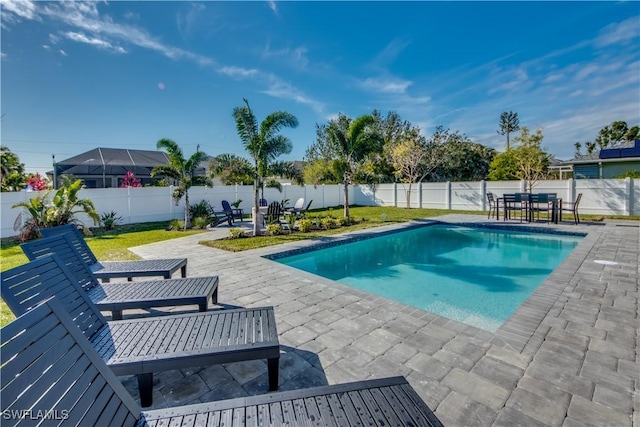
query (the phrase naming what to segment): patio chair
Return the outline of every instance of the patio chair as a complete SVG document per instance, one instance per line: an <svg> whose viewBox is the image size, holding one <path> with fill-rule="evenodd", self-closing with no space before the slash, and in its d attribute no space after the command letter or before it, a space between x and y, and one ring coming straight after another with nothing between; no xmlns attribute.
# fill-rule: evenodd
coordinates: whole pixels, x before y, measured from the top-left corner
<svg viewBox="0 0 640 427"><path fill-rule="evenodd" d="M299 198L294 205L295 206L285 208L284 211L287 212L293 212L301 210L304 208L304 204L305 200L304 198Z"/></svg>
<svg viewBox="0 0 640 427"><path fill-rule="evenodd" d="M489 208L488 219L493 216L497 218L498 207L497 202L492 192L487 192L486 194L489 206Z"/></svg>
<svg viewBox="0 0 640 427"><path fill-rule="evenodd" d="M116 375L136 375L142 406L151 406L153 399L153 372L267 358L269 391L277 391L280 351L273 307L223 310L154 317L107 321L80 286L77 280L56 255L49 255L2 273L1 296L14 314L19 315L28 308L55 296L100 356ZM36 286L40 288L38 293L29 299L22 298L21 291ZM55 280L42 281L47 277L55 277ZM3 359L6 353L2 348Z"/></svg>
<svg viewBox="0 0 640 427"><path fill-rule="evenodd" d="M108 282L111 278L124 277L131 281L133 277L145 277L162 276L166 279L171 278L172 274L179 269L181 270L181 277L185 278L187 274L187 258L126 261L98 261L75 225L70 224L60 226L40 229L40 233L45 237L51 237L57 235L68 233L73 246L77 249L83 260L89 267L95 276L105 282Z"/></svg>
<svg viewBox="0 0 640 427"><path fill-rule="evenodd" d="M237 208L232 208L227 200L222 200L222 203L223 211L227 216L231 218L232 223L235 222L236 217L237 218L241 220L239 221L243 221L243 209Z"/></svg>
<svg viewBox="0 0 640 427"><path fill-rule="evenodd" d="M266 199L262 198L260 198L259 201L259 205L260 207L264 207L268 206L268 203Z"/></svg>
<svg viewBox="0 0 640 427"><path fill-rule="evenodd" d="M282 207L279 201L273 201L268 207L266 215L264 217L265 225L270 224L276 224L280 223L280 221L282 214Z"/></svg>
<svg viewBox="0 0 640 427"><path fill-rule="evenodd" d="M529 197L528 193L516 193L514 194L504 194L502 198L503 202L504 216L505 221L512 218L511 213L519 212L519 218L522 223L523 217L528 219L528 205Z"/></svg>
<svg viewBox="0 0 640 427"><path fill-rule="evenodd" d="M218 276L118 283L106 283L100 284L72 244L68 234L63 234L56 236L35 240L21 245L22 250L31 261L49 255L56 254L78 281L79 285L87 292L92 302L102 311L110 311L112 320L120 320L124 309L146 309L156 307L178 306L185 305L198 305L199 311L203 312L207 310L209 298L216 305L218 290ZM23 291L21 298L25 299L37 295L40 287L34 287ZM43 283L57 278L43 278ZM25 311L29 308L24 306Z"/></svg>
<svg viewBox="0 0 640 427"><path fill-rule="evenodd" d="M18 426L34 423L28 415L46 414L51 424L69 425L141 427L145 426L202 425L216 426L223 425L358 425L443 426L439 420L403 377L394 377L311 388L161 409L143 411L86 339L74 325L72 319L57 299L53 298L45 302L1 329L2 345L0 373L3 379L2 398L3 426Z"/></svg>
<svg viewBox="0 0 640 427"><path fill-rule="evenodd" d="M547 215L547 223L554 219L554 201L549 193L538 193L536 194L531 194L529 213L532 218L532 220L537 212L538 220L540 219L540 213L545 212Z"/></svg>
<svg viewBox="0 0 640 427"><path fill-rule="evenodd" d="M568 207L563 204L561 204L561 210L560 214L565 211L568 212L573 212L574 222L576 225L580 223L579 215L578 211L578 207L582 197L582 193L579 193L574 203L570 203Z"/></svg>

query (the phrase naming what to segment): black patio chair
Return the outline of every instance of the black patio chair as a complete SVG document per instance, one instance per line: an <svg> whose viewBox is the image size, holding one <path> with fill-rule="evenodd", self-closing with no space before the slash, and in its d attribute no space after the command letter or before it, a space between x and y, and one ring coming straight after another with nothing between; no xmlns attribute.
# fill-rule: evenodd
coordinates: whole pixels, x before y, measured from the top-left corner
<svg viewBox="0 0 640 427"><path fill-rule="evenodd" d="M243 209L239 208L232 208L227 200L222 200L222 203L223 211L227 216L231 218L233 224L234 221L235 223L235 218L240 219L240 221L243 221Z"/></svg>
<svg viewBox="0 0 640 427"><path fill-rule="evenodd" d="M582 196L583 193L579 193L574 203L570 203L567 207L563 203L562 206L561 211L571 212L573 213L574 221L576 225L580 223L579 215L578 211L578 207L581 200Z"/></svg>
<svg viewBox="0 0 640 427"><path fill-rule="evenodd" d="M489 207L488 218L488 219L492 217L493 216L497 218L498 212L498 208L497 201L494 197L493 193L491 192L487 192L486 194Z"/></svg>

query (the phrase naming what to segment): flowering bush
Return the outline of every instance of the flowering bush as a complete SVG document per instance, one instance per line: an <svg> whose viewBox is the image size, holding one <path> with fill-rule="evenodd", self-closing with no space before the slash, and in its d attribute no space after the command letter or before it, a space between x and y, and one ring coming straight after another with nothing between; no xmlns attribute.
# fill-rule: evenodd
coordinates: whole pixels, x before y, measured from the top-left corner
<svg viewBox="0 0 640 427"><path fill-rule="evenodd" d="M44 177L37 173L34 175L32 174L27 178L26 183L29 186L35 191L47 190L48 186L48 180Z"/></svg>
<svg viewBox="0 0 640 427"><path fill-rule="evenodd" d="M134 187L141 187L141 181L134 176L133 172L129 171L128 170L124 177L121 186L121 188Z"/></svg>

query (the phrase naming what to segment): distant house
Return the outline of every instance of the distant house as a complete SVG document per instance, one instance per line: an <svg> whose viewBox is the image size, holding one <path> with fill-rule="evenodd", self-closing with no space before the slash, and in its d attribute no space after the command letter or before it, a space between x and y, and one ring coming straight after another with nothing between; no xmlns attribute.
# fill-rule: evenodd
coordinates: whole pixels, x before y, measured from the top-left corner
<svg viewBox="0 0 640 427"><path fill-rule="evenodd" d="M573 177L576 179L604 179L615 178L628 171L632 170L636 170L640 171L640 140L635 140L637 141L624 143L612 148L608 148L586 155L578 156L573 159L565 161L560 165L555 166L556 169L562 168L565 172L567 167L571 167L573 171Z"/></svg>
<svg viewBox="0 0 640 427"><path fill-rule="evenodd" d="M140 180L143 186L152 184L154 180L150 175L151 171L155 166L169 164L167 153L161 151L139 150L108 148L99 147L73 157L54 163L54 170L47 174L57 188L60 182L60 176L66 174L82 180L86 188L116 188L120 186L126 173L130 171ZM201 166L196 173L200 175L206 174L206 166Z"/></svg>

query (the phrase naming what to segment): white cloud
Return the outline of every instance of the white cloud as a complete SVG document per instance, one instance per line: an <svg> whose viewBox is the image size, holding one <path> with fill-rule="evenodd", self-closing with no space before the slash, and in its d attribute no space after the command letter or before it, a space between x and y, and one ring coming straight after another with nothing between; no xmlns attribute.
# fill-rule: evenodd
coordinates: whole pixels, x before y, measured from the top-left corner
<svg viewBox="0 0 640 427"><path fill-rule="evenodd" d="M240 67L234 66L225 66L219 68L218 71L223 74L236 78L245 78L255 76L260 72L255 69L248 69Z"/></svg>
<svg viewBox="0 0 640 427"><path fill-rule="evenodd" d="M36 19L36 7L34 2L30 0L0 0L0 5L2 8L2 14L4 18L8 19L12 22L21 18L31 20Z"/></svg>
<svg viewBox="0 0 640 427"><path fill-rule="evenodd" d="M277 15L278 15L278 10L277 5L275 0L267 0L268 5L271 10Z"/></svg>
<svg viewBox="0 0 640 427"><path fill-rule="evenodd" d="M63 50L61 49L60 48L59 52L61 55L66 57L67 56L69 55Z"/></svg>
<svg viewBox="0 0 640 427"><path fill-rule="evenodd" d="M615 44L637 41L640 36L640 18L636 16L618 23L613 23L603 28L599 37L594 40L594 45L598 47L604 47Z"/></svg>
<svg viewBox="0 0 640 427"><path fill-rule="evenodd" d="M114 46L109 42L105 40L93 37L89 37L82 33L69 31L63 34L63 35L70 40L95 46L102 49L113 51L117 53L126 53L125 49L119 46Z"/></svg>
<svg viewBox="0 0 640 427"><path fill-rule="evenodd" d="M269 83L268 88L262 92L273 97L292 100L310 107L319 114L322 114L324 110L324 105L323 103L313 99L307 95L301 90L289 83L272 74L267 75Z"/></svg>
<svg viewBox="0 0 640 427"><path fill-rule="evenodd" d="M271 47L269 40L262 52L262 58L283 57L285 61L292 65L294 68L301 69L306 69L309 63L309 60L307 56L308 49L304 46L300 46L292 49L288 47L286 48L272 50Z"/></svg>
<svg viewBox="0 0 640 427"><path fill-rule="evenodd" d="M49 36L49 40L51 43L52 44L56 44L60 41L60 37L54 34L50 33Z"/></svg>
<svg viewBox="0 0 640 427"><path fill-rule="evenodd" d="M372 77L357 81L357 85L364 90L369 90L382 93L395 94L401 94L406 93L408 87L412 85L411 81L388 77L383 77L371 78Z"/></svg>
<svg viewBox="0 0 640 427"><path fill-rule="evenodd" d="M405 38L397 38L393 40L378 53L369 65L375 68L387 67L391 63L395 60L398 55L408 46L409 46L412 40Z"/></svg>

